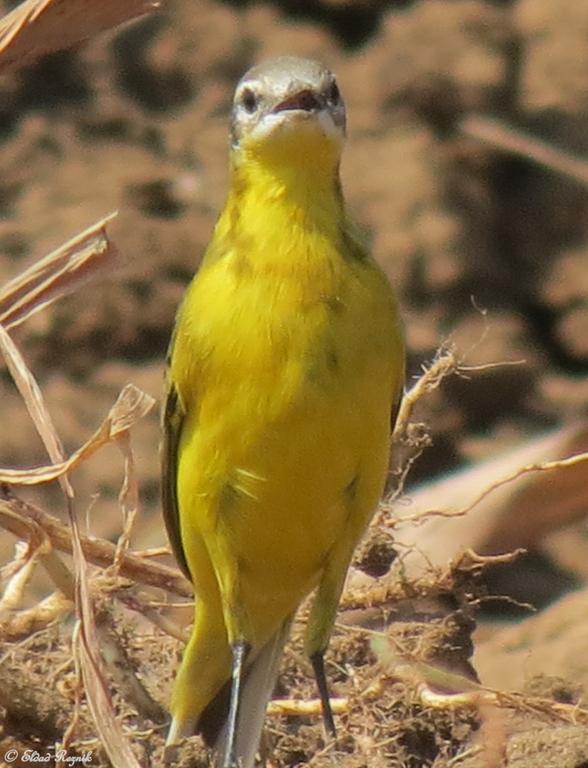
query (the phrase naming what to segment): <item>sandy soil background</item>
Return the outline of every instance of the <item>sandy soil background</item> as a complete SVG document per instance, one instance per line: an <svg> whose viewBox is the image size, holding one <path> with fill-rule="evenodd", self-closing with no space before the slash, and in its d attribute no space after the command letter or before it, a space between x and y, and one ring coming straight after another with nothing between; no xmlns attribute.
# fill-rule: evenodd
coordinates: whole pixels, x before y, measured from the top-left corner
<svg viewBox="0 0 588 768"><path fill-rule="evenodd" d="M311 0L267 3L175 0L161 14L101 37L76 50L53 54L0 81L0 280L5 280L112 209L121 211L110 232L122 256L116 271L29 321L14 335L44 392L67 451L73 450L96 428L122 387L130 381L159 399L164 357L176 306L201 257L225 194L227 179L227 117L234 83L259 58L288 52L321 58L337 72L349 112L349 140L342 171L348 203L370 235L373 251L399 292L406 324L412 377L449 336L470 364L522 360L520 365L500 366L450 380L422 405L434 442L413 468L411 484L496 454L526 438L585 417L588 398L588 213L586 189L580 182L470 137L463 129L471 115L488 115L524 130L578 157L588 150L588 4L583 0L379 2L375 0ZM519 687L539 672L567 677L566 701L586 700L586 594L580 591L550 620L549 611L536 619L561 628L564 614L575 627L555 659L547 628L536 623L512 641L521 654L506 662L504 638L492 648L492 631L485 635L489 650L477 668L486 683L508 688L515 670L525 667ZM414 725L422 706L396 696L383 717L412 723L411 737L371 752L359 738L386 741L381 730L367 734L365 710L353 711L348 729L357 738L340 765L442 766L475 764L456 760L479 723L476 713L426 716L422 732ZM121 528L117 502L123 468L115 448L107 450L76 472L77 505L95 535L115 538ZM538 715L533 740L512 746L508 766L588 766L587 726L545 724ZM158 510L158 417L155 410L133 430L143 506L132 544L139 549L166 543ZM558 591L585 584L586 528L578 524L537 552L521 589L532 589L534 577ZM1 415L0 465L27 467L45 461L44 453L6 372L0 374ZM276 727L281 751L272 765L322 765L320 726L287 722ZM50 488L26 495L53 513L62 514L59 490ZM336 638L332 667L340 670L338 685L353 685L345 670L346 636ZM293 661L284 677L314 695ZM366 642L355 666L371 666ZM8 558L14 540L4 533L3 551ZM44 590L40 575L33 588Z"/></svg>

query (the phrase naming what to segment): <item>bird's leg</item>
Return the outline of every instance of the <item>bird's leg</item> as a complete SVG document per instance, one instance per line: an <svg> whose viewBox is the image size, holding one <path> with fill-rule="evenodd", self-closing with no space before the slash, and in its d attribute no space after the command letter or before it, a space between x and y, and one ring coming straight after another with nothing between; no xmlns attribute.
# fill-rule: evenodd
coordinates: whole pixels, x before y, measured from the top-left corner
<svg viewBox="0 0 588 768"><path fill-rule="evenodd" d="M334 622L347 568L345 563L344 567L334 572L328 565L317 592L308 623L305 644L305 650L311 661L318 687L322 708L325 729L328 736L335 737L336 731L330 701L324 662L324 653L327 647Z"/></svg>
<svg viewBox="0 0 588 768"><path fill-rule="evenodd" d="M237 739L245 663L251 647L251 640L254 636L249 615L241 591L241 574L238 559L233 548L230 527L226 528L226 521L232 519L231 506L234 500L232 494L225 494L223 502L219 507L219 522L213 535L209 536L206 542L211 561L215 571L219 587L226 634L231 650L232 657L231 670L231 688L224 743L221 762L223 768L240 768Z"/></svg>
<svg viewBox="0 0 588 768"><path fill-rule="evenodd" d="M327 647L334 623L347 572L353 553L354 547L361 533L360 521L351 516L347 528L330 552L321 578L310 614L305 641L305 650L312 663L321 701L325 729L328 736L335 737L336 731L329 695L324 663L324 653Z"/></svg>
<svg viewBox="0 0 588 768"><path fill-rule="evenodd" d="M223 764L223 768L239 768L236 756L236 736L238 724L242 682L244 666L250 647L244 640L237 640L232 646L232 674L230 704L227 723L227 734L226 749Z"/></svg>
<svg viewBox="0 0 588 768"><path fill-rule="evenodd" d="M317 651L310 657L320 697L324 724L327 735L335 740L336 737L336 729L330 701L324 662L324 651Z"/></svg>

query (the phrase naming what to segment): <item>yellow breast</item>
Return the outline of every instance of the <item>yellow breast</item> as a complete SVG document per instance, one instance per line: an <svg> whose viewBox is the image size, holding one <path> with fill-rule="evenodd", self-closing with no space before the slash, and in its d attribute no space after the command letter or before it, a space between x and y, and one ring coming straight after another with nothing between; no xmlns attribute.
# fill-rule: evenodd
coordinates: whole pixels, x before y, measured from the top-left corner
<svg viewBox="0 0 588 768"><path fill-rule="evenodd" d="M178 484L181 515L189 518L182 533L188 558L191 541L229 520L227 531L243 569L243 593L250 602L249 613L258 617L262 636L271 629L271 615L285 616L318 581L321 565L349 513L368 519L381 493L387 465L390 411L401 387L403 348L394 298L385 276L331 214L325 201L314 207L316 219L308 221L308 204L300 206L274 189L273 206L259 196L239 201L238 212L228 204L204 264L189 289L179 317L171 373L188 413L180 448ZM200 557L190 564L196 581L210 579L210 565Z"/></svg>

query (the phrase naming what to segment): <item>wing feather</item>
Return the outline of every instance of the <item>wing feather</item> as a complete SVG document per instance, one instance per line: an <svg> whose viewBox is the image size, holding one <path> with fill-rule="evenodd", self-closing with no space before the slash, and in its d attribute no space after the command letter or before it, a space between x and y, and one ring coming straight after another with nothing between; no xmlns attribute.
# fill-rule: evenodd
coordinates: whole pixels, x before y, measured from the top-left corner
<svg viewBox="0 0 588 768"><path fill-rule="evenodd" d="M177 495L177 479L178 451L185 414L177 391L172 381L168 379L168 385L166 398L162 416L161 476L162 480L161 488L163 516L170 543L179 566L188 579L192 580L182 542L180 530L179 510Z"/></svg>

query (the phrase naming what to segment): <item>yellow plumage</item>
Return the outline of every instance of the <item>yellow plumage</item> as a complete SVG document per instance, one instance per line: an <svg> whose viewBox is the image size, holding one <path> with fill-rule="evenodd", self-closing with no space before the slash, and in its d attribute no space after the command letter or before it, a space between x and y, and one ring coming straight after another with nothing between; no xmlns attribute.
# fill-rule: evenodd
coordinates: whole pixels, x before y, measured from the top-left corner
<svg viewBox="0 0 588 768"><path fill-rule="evenodd" d="M310 654L325 648L350 557L380 498L388 461L390 417L403 385L404 351L395 300L385 276L367 253L345 213L338 177L339 145L313 121L302 122L273 140L242 137L233 155L229 196L202 264L180 307L171 351L164 459L164 498L171 537L192 578L198 598L193 633L176 680L171 709L175 724L174 737L186 734L231 675L231 644L242 638L250 648L250 663L281 629L310 590L320 587L306 642Z"/></svg>

